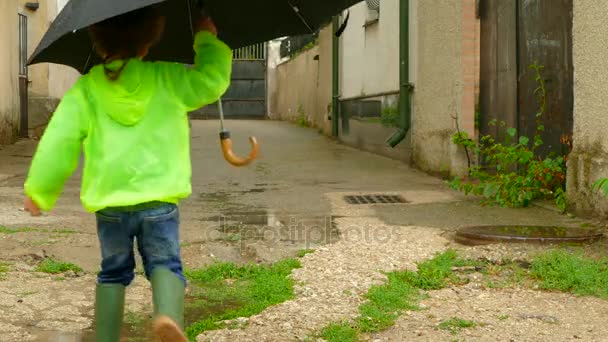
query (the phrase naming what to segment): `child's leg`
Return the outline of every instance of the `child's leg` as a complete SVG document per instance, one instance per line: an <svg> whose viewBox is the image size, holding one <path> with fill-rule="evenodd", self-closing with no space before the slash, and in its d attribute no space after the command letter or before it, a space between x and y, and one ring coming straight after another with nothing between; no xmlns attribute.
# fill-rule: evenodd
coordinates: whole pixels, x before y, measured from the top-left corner
<svg viewBox="0 0 608 342"><path fill-rule="evenodd" d="M133 252L133 236L128 225L129 213L113 213L105 211L97 214L98 233L102 254L102 269L98 276L98 283L96 289L95 318L96 342L119 342L124 309L125 287L130 284L134 277L134 268L135 264Z"/></svg>
<svg viewBox="0 0 608 342"><path fill-rule="evenodd" d="M153 298L155 314L157 318L155 329L162 341L180 341L185 339L181 331L184 327L184 303L185 281L183 274L179 243L179 215L177 207L171 204L166 204L156 208L140 212L142 219L142 225L137 237L139 250L142 256L147 277L151 282L153 290Z"/></svg>

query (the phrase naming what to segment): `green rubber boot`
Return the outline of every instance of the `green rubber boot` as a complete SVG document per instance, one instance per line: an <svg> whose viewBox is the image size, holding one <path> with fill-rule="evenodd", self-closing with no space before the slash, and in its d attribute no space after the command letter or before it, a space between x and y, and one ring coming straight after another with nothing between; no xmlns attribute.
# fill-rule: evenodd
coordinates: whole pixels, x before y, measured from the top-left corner
<svg viewBox="0 0 608 342"><path fill-rule="evenodd" d="M95 333L97 342L119 342L123 319L125 296L125 286L118 284L98 284L96 288L95 311Z"/></svg>
<svg viewBox="0 0 608 342"><path fill-rule="evenodd" d="M152 285L155 319L153 327L155 335L163 342L188 342L183 332L184 324L184 305L185 287L183 281L167 268L158 267L152 273L150 279Z"/></svg>

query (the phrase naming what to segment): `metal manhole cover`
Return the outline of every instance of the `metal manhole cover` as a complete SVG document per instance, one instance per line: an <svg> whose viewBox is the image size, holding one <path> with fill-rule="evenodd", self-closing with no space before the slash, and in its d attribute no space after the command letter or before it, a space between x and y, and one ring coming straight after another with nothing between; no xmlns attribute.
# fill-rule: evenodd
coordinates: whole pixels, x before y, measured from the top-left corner
<svg viewBox="0 0 608 342"><path fill-rule="evenodd" d="M501 242L551 243L589 243L601 239L603 235L601 231L590 229L553 226L479 226L463 228L456 233L456 242L467 245L477 245Z"/></svg>
<svg viewBox="0 0 608 342"><path fill-rule="evenodd" d="M408 203L403 197L399 195L379 194L375 194L371 195L350 195L344 196L344 199L347 203L355 205L368 204L391 204Z"/></svg>

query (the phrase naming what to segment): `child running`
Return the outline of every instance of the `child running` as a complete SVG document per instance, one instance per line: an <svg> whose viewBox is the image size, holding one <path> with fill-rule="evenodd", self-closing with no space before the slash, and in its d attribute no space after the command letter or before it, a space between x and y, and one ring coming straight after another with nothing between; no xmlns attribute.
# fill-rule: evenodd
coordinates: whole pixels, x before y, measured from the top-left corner
<svg viewBox="0 0 608 342"><path fill-rule="evenodd" d="M165 20L155 8L148 7L100 22L89 29L96 51L104 62L94 67L67 92L53 116L34 156L25 185L25 207L33 216L54 207L66 181L78 166L82 148L85 155L81 191L81 201L87 210L96 214L102 261L97 281L95 304L95 329L97 342L119 342L124 309L125 289L134 279L134 240L142 258L146 277L151 281L155 316L153 328L155 335L162 341L188 341L184 335L184 303L185 281L180 253L178 201L191 195L191 169L188 112L217 101L229 87L233 54L229 47L216 38L217 30L211 19L200 19L194 41L195 61L193 68L175 63L142 61L164 32Z"/></svg>

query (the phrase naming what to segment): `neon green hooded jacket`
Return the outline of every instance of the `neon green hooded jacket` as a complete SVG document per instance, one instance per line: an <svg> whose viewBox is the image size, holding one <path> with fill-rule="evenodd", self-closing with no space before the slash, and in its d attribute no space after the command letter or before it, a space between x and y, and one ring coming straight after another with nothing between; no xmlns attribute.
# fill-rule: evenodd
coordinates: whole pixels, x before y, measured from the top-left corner
<svg viewBox="0 0 608 342"><path fill-rule="evenodd" d="M82 146L85 156L80 200L88 211L95 212L108 207L127 206L156 201L175 203L191 194L190 134L187 113L216 101L224 94L230 83L232 63L232 53L229 47L207 31L196 34L194 45L196 55L194 67L164 62L145 62L139 59L129 59L118 80L112 81L106 77L103 66L97 66L81 78L65 95L53 116L41 140L31 165L24 192L43 210L48 211L54 207L66 181L78 166ZM111 63L108 68L119 68L123 62Z"/></svg>

